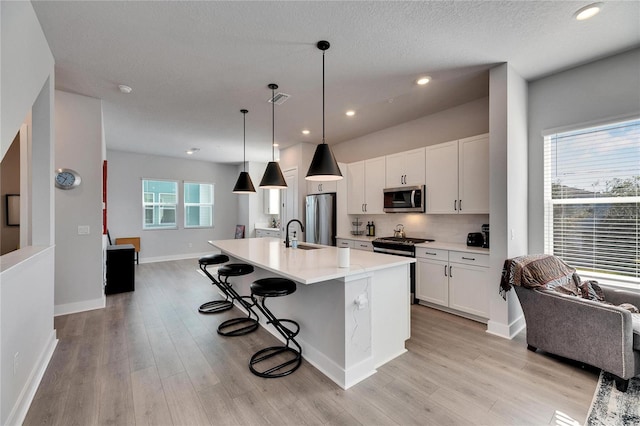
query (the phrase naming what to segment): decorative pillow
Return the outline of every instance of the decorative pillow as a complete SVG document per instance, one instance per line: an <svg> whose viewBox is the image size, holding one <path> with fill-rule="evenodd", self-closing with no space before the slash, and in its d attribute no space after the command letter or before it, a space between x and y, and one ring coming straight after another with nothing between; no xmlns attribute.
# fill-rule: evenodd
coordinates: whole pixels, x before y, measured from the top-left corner
<svg viewBox="0 0 640 426"><path fill-rule="evenodd" d="M595 280L589 280L582 282L579 286L580 294L582 298L601 302L605 301L604 293L601 288Z"/></svg>

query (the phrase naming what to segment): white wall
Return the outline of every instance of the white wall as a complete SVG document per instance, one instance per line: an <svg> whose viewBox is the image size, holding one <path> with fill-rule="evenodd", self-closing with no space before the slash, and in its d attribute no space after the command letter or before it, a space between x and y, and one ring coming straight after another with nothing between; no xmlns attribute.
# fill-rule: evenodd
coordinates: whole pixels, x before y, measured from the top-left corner
<svg viewBox="0 0 640 426"><path fill-rule="evenodd" d="M0 379L0 424L21 424L54 349L56 341L53 325L54 285L53 267L54 257L54 220L52 179L53 165L53 94L54 62L46 40L30 2L0 2L0 61L2 65L0 81L0 152L3 157L23 123L31 116L28 146L31 158L24 160L32 174L20 185L29 191L21 191L21 197L30 197L33 210L29 221L32 226L30 243L34 244L0 257ZM14 371L14 358L17 354L18 362Z"/></svg>
<svg viewBox="0 0 640 426"><path fill-rule="evenodd" d="M587 123L596 123L617 117L640 116L640 48L631 51L559 73L529 84L529 129L528 133L529 181L528 185L529 199L529 252L540 253L544 251L544 239L543 154L543 131Z"/></svg>
<svg viewBox="0 0 640 426"><path fill-rule="evenodd" d="M107 150L108 172L107 196L108 206L108 227L113 240L118 237L141 236L140 262L197 257L205 253L210 253L212 248L206 241L214 239L230 239L234 237L239 211L238 197L246 196L231 193L239 174L237 166L209 162L139 154L113 150ZM183 211L177 210L178 230L142 230L142 182L143 178L152 179L171 179L179 181L179 197L183 196L182 181L205 182L214 182L214 229L184 229Z"/></svg>
<svg viewBox="0 0 640 426"><path fill-rule="evenodd" d="M266 224L270 227L271 218L278 216L270 215L264 213L264 190L258 187L264 173L266 167L266 163L258 162L248 162L246 168L246 170L249 174L256 190L256 193L238 195L238 203L239 207L238 214L238 224L245 224L245 238L251 238L255 237L255 224ZM242 165L239 165L236 174L236 180L243 168Z"/></svg>
<svg viewBox="0 0 640 426"><path fill-rule="evenodd" d="M82 179L80 186L70 190L55 189L56 222L55 315L65 314L104 307L105 303L102 274L102 148L104 143L102 137L102 101L98 99L56 90L55 95L56 114L55 118L56 128L55 168L68 168L77 171ZM90 233L86 235L78 235L78 226L89 226Z"/></svg>

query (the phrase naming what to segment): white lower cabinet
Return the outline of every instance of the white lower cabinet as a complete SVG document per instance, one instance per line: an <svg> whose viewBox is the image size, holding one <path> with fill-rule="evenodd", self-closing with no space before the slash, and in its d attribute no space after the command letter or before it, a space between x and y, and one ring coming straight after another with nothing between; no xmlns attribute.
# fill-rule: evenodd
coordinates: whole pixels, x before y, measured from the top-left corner
<svg viewBox="0 0 640 426"><path fill-rule="evenodd" d="M359 250L369 251L373 251L373 246L370 241L346 239L342 238L337 238L336 243L337 247L347 247Z"/></svg>
<svg viewBox="0 0 640 426"><path fill-rule="evenodd" d="M256 238L266 238L268 237L279 238L281 237L281 233L279 229L268 230L264 229L256 229Z"/></svg>
<svg viewBox="0 0 640 426"><path fill-rule="evenodd" d="M418 248L416 252L417 262L416 296L419 300L482 318L489 318L488 283L488 277L489 255L447 250Z"/></svg>

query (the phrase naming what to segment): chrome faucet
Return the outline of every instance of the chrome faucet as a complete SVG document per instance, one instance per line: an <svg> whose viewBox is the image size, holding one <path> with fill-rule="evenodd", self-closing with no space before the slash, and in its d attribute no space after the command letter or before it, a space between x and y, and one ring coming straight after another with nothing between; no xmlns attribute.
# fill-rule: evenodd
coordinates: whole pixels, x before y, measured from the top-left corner
<svg viewBox="0 0 640 426"><path fill-rule="evenodd" d="M292 222L296 222L299 223L300 227L302 232L304 232L304 227L301 221L297 219L293 219L289 221L286 226L286 234L285 247L289 248L290 247L289 232L289 227Z"/></svg>

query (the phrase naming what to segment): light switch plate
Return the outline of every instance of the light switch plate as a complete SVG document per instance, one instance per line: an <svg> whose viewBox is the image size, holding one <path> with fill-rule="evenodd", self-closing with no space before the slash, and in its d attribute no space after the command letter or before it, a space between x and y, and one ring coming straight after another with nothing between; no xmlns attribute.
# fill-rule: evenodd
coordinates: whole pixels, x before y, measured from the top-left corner
<svg viewBox="0 0 640 426"><path fill-rule="evenodd" d="M78 235L89 235L90 233L90 226L86 225L81 225L83 226L78 226Z"/></svg>

